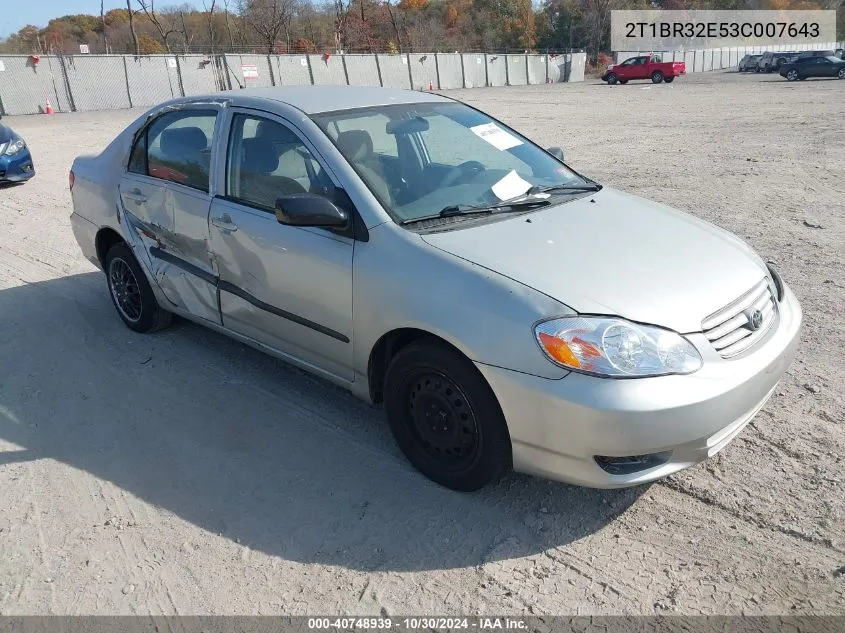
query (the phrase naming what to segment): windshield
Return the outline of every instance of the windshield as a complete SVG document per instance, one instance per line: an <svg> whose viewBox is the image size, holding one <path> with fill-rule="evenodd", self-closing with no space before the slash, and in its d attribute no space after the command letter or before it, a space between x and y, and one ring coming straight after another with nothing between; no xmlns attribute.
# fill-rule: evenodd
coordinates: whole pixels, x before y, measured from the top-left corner
<svg viewBox="0 0 845 633"><path fill-rule="evenodd" d="M437 213L448 206L461 205L475 206L495 204L526 194L530 188L583 184L587 182L549 154L520 135L482 113L460 103L418 103L349 110L315 116L314 120L331 139L396 222L405 222Z"/></svg>

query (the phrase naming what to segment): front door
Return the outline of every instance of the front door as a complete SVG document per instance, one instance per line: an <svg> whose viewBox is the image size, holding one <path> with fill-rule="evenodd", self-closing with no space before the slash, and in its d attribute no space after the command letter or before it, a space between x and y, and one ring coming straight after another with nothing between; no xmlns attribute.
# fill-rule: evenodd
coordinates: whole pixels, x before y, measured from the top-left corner
<svg viewBox="0 0 845 633"><path fill-rule="evenodd" d="M274 210L276 201L281 196L298 193L326 193L334 190L336 183L313 148L296 128L283 120L270 115L235 110L231 118L223 194L213 200L210 216L211 241L219 274L220 308L224 327L269 346L301 362L345 380L352 380L352 269L354 240L324 229L283 225L277 221Z"/></svg>
<svg viewBox="0 0 845 633"><path fill-rule="evenodd" d="M201 105L168 112L152 120L136 137L127 170L120 183L120 201L124 225L137 257L145 263L167 299L177 308L194 316L220 324L215 273L210 254L208 220L211 198L210 194L211 154L219 108L213 105Z"/></svg>

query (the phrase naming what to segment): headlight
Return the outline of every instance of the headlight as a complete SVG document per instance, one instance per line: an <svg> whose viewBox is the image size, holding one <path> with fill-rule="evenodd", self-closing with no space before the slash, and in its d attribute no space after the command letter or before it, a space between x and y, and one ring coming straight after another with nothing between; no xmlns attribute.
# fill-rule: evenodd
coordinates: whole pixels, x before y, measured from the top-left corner
<svg viewBox="0 0 845 633"><path fill-rule="evenodd" d="M21 138L16 138L10 143L5 152L6 155L14 155L26 147L25 141Z"/></svg>
<svg viewBox="0 0 845 633"><path fill-rule="evenodd" d="M641 377L693 373L701 367L702 361L698 352L690 342L675 332L652 326L643 325L612 317L573 316L555 319L539 323L535 328L535 337L541 348L553 362L571 370L603 377Z"/></svg>

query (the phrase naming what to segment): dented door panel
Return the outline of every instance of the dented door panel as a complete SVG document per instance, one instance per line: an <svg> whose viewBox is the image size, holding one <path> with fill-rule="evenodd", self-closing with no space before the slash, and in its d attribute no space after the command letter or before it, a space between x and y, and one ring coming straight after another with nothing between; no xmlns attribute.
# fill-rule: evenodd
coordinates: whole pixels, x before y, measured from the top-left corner
<svg viewBox="0 0 845 633"><path fill-rule="evenodd" d="M130 194L126 196L123 189L129 182L122 183L121 199L127 223L136 239L134 246L138 250L143 250L142 259L149 265L151 273L166 297L176 308L217 324L221 324L217 294L217 276L209 250L208 214L211 198L207 193L178 185L157 181L160 187L148 187L152 194L141 204L136 203L131 192L135 190L135 183L131 183ZM135 179L128 176L125 180Z"/></svg>

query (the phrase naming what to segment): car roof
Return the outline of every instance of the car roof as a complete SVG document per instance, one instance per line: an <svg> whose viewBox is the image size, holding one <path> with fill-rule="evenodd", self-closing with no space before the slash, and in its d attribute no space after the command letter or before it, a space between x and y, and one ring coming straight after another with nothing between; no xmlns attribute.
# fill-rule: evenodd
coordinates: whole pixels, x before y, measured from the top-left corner
<svg viewBox="0 0 845 633"><path fill-rule="evenodd" d="M251 88L224 93L236 104L239 99L258 99L288 104L308 114L315 114L332 111L397 104L448 102L452 101L435 93L390 88L355 86L292 86L286 87Z"/></svg>

